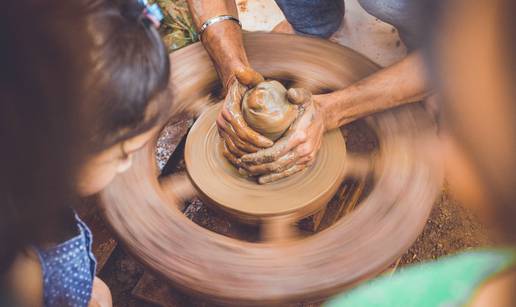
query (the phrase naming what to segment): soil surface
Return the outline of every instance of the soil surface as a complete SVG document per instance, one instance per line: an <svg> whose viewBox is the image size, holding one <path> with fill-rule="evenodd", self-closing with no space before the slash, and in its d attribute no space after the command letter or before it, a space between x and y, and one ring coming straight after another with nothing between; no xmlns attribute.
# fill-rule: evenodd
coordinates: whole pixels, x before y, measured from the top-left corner
<svg viewBox="0 0 516 307"><path fill-rule="evenodd" d="M471 248L490 244L485 230L474 215L455 201L446 185L437 200L425 228L415 243L390 269L392 273L403 266L433 259ZM169 302L164 306L214 306L213 304L187 295L175 289L171 289L168 284L148 272L124 250L123 246L119 244L99 276L106 282L111 289L115 306L154 306L160 302ZM248 226L235 221L203 204L200 200L194 199L185 206L184 214L193 221L202 226L218 233L248 241L258 241L258 229L252 226ZM159 165L163 167L193 121L185 119L166 128L158 142L157 157ZM368 152L375 149L375 140L358 124L348 126L343 132L347 137L347 147L358 152ZM183 159L178 159L172 166L167 165L170 172L184 171L184 163ZM311 231L313 221L308 220L300 225L303 230ZM306 303L300 302L297 306L317 306L321 303Z"/></svg>

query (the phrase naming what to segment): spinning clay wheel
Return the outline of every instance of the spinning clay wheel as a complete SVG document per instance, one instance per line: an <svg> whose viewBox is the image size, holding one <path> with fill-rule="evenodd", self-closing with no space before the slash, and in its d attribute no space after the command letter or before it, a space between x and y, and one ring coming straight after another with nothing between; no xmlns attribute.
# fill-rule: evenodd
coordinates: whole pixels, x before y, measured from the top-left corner
<svg viewBox="0 0 516 307"><path fill-rule="evenodd" d="M215 121L222 105L218 104L213 106L197 119L188 136L185 148L185 161L189 175L202 194L204 200L217 205L240 218L249 221L262 221L267 222L271 218L287 217L294 220L313 214L329 201L340 184L344 173L346 152L344 139L340 131L336 130L326 134L315 164L305 170L276 182L263 185L257 184L255 180L243 177L224 157L221 150L222 140L219 136Z"/></svg>
<svg viewBox="0 0 516 307"><path fill-rule="evenodd" d="M435 197L440 190L443 175L439 161L432 156L429 147L435 137L435 127L421 107L415 104L368 117L362 124L375 133L378 149L368 154L352 152L348 143L348 150L338 129L327 134L315 164L299 173L275 183L263 185L241 178L221 155L217 145L219 141L214 121L220 105L215 105L206 110L197 120L189 134L185 148L185 159L189 175L205 202L240 220L260 224L262 242L248 242L220 235L198 225L187 218L180 209L167 203L167 181L161 179L155 156L156 140L135 154L133 168L119 176L100 194L106 219L131 253L149 269L184 291L224 305L265 305L322 299L352 286L383 271L411 246L424 227ZM291 35L252 33L244 35L244 42L251 65L268 79L279 80L287 87L304 87L316 94L342 88L376 71L378 67L366 58L351 50L327 41ZM171 86L175 105L190 105L206 97L219 87L216 73L202 45L197 43L171 54L172 75ZM372 182L369 191L360 197L358 207L324 230L307 237L297 236L295 224L302 218L323 209L344 178L367 178ZM341 198L335 196L330 204Z"/></svg>

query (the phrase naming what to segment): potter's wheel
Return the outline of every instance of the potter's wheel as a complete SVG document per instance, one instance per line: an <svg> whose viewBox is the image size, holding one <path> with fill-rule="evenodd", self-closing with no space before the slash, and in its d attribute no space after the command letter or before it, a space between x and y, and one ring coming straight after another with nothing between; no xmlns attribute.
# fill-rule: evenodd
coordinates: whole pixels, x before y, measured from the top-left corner
<svg viewBox="0 0 516 307"><path fill-rule="evenodd" d="M367 176L373 178L370 192L360 199L356 209L345 215L325 230L305 238L298 237L291 240L274 240L288 237L287 208L282 208L279 221L273 216L265 217L262 222L269 225L261 242L249 242L221 235L195 224L178 209L167 203L165 188L160 181L155 156L156 142L152 142L135 154L132 168L119 176L100 195L106 219L132 256L172 285L190 293L224 305L251 305L260 306L321 299L337 293L381 272L395 261L411 246L423 229L437 194L440 190L443 175L440 163L432 156L428 146L435 137L435 127L420 106L413 105L374 115L361 122L375 133L379 149L372 154L352 153L349 144L344 159L344 177L358 177ZM307 88L316 94L345 87L376 71L379 67L356 52L327 41L291 35L252 33L244 35L244 42L251 65L266 78L280 80L288 87L299 86ZM217 74L201 44L194 44L171 54L172 78L170 86L175 105L189 105L219 90ZM265 206L259 211L246 212L252 216L266 214L271 207ZM223 209L246 208L236 204ZM288 180L301 180L301 174Z"/></svg>
<svg viewBox="0 0 516 307"><path fill-rule="evenodd" d="M338 129L326 134L323 141L319 154L313 165L299 173L276 182L263 185L257 184L255 180L244 178L224 157L220 147L222 140L219 136L215 121L222 105L218 104L211 107L198 118L189 133L185 148L185 161L188 172L192 180L207 202L217 205L228 212L234 214L243 219L260 221L267 217L276 217L294 214L303 217L313 213L328 202L340 184L344 173L346 152L343 136Z"/></svg>

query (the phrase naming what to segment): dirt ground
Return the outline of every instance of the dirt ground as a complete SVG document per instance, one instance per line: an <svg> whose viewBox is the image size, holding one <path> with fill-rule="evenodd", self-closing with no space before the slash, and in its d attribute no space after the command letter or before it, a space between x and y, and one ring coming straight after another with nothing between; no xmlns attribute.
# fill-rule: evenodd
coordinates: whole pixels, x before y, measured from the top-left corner
<svg viewBox="0 0 516 307"><path fill-rule="evenodd" d="M424 230L412 247L396 263L391 266L391 271L399 270L403 266L433 259L471 248L490 244L485 230L474 215L453 199L452 194L446 186L437 200ZM112 292L115 306L156 306L148 301L167 301L169 306L212 306L214 305L171 289L167 284L147 273L143 266L136 261L119 245L111 256L100 274L101 278L105 280ZM257 229L243 225L207 207L200 200L193 200L185 206L184 214L199 225L219 233L249 241L257 241ZM192 121L184 121L166 129L159 143L156 155L162 167ZM348 133L348 147L356 147L360 150L369 150L372 145L367 142L363 142L363 135L359 135L360 142L351 137L356 134L352 125ZM184 162L179 160L173 171L180 171L184 169ZM300 303L295 306L316 306L320 304ZM136 287L143 275L146 281ZM146 301L140 299L135 296L145 297Z"/></svg>

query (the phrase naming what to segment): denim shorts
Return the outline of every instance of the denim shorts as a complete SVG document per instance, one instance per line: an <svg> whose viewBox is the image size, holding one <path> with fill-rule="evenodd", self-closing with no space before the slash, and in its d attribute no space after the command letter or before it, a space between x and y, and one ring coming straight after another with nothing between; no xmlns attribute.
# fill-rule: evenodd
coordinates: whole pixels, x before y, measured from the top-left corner
<svg viewBox="0 0 516 307"><path fill-rule="evenodd" d="M344 17L345 9L344 0L276 0L276 2L283 12L289 22L293 27L295 31L301 34L327 38L331 36L340 26ZM398 31L402 40L410 50L418 47L418 37L419 21L418 8L424 0L358 0L361 6L370 14L381 20L394 26Z"/></svg>

